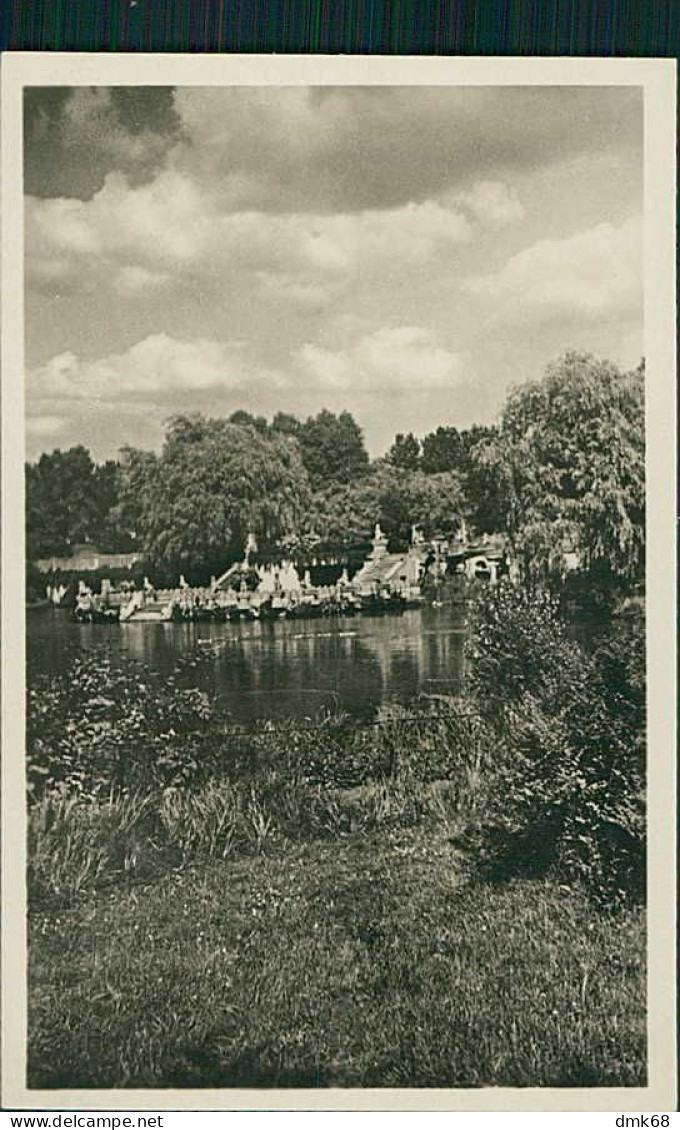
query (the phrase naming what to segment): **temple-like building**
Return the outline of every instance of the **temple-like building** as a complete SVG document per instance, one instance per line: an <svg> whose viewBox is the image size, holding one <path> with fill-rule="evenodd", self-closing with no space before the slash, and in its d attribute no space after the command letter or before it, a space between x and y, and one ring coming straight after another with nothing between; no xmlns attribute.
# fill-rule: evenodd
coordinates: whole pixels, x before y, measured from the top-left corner
<svg viewBox="0 0 680 1130"><path fill-rule="evenodd" d="M359 596L379 595L385 591L412 599L420 595L420 583L426 555L422 541L415 527L411 546L406 553L388 553L388 540L378 524L376 524L372 550L363 566L355 575L352 581L352 587Z"/></svg>

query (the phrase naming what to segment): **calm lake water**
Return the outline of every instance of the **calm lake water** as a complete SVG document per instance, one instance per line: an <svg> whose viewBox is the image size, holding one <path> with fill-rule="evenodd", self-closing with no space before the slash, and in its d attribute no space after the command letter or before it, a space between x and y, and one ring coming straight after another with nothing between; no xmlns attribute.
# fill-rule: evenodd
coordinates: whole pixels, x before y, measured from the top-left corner
<svg viewBox="0 0 680 1130"><path fill-rule="evenodd" d="M450 604L438 609L428 605L397 615L257 623L84 625L73 622L66 611L52 609L27 614L27 642L29 670L58 671L65 666L73 652L104 647L118 663L129 658L142 660L160 672L171 672L178 659L198 653L210 656L201 667L200 681L238 720L247 723L259 718L312 717L321 709L339 709L360 717L371 717L382 703L393 702L407 703L420 693L452 693L459 689L463 670L464 610L460 605Z"/></svg>

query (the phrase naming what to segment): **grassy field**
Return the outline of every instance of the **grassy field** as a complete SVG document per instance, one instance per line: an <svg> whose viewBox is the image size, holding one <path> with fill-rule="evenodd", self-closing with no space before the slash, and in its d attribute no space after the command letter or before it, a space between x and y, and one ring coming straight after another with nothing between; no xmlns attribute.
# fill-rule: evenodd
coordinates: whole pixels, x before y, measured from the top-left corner
<svg viewBox="0 0 680 1130"><path fill-rule="evenodd" d="M643 1085L645 1072L644 917L640 909L602 915L580 893L541 879L491 887L469 879L467 864L452 843L448 825L362 832L278 847L272 842L258 854L184 864L146 882L119 881L35 909L30 918L30 1087L374 1086L382 1087L575 1086Z"/></svg>

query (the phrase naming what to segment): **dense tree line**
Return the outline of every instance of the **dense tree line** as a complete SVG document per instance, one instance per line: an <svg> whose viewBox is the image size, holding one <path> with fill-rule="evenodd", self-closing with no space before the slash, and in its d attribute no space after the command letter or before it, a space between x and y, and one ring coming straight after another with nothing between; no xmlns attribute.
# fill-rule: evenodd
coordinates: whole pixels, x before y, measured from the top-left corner
<svg viewBox="0 0 680 1130"><path fill-rule="evenodd" d="M84 446L77 446L65 451L56 450L51 454L43 454L37 462L26 466L26 502L27 556L31 559L47 556L68 556L79 543L95 542L103 551L122 551L132 548L131 536L116 524L114 516L121 489L121 468L119 463L111 460L97 466Z"/></svg>
<svg viewBox="0 0 680 1130"><path fill-rule="evenodd" d="M498 425L459 429L447 424L422 437L399 434L385 456L370 462L360 427L348 411L337 415L325 410L305 421L280 411L271 422L240 410L224 420L182 415L170 421L160 454L125 448L117 461L96 466L84 447L52 452L26 468L29 557L67 554L78 542L93 541L103 550L141 549L151 560L170 568L215 570L242 552L247 533L253 533L261 551L339 550L366 545L378 520L394 546L406 545L416 523L426 537L455 534L463 525L472 534L503 533L523 561L528 575L560 573L569 554L576 554L586 570L599 570L628 583L642 577L644 562L644 367L626 374L609 362L569 352L547 370L543 378L510 391Z"/></svg>

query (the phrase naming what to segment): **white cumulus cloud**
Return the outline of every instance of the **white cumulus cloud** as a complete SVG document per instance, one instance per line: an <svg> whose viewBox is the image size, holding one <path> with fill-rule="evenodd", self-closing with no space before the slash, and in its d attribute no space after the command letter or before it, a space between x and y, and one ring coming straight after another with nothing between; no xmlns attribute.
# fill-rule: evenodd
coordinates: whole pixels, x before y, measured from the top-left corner
<svg viewBox="0 0 680 1130"><path fill-rule="evenodd" d="M511 257L499 272L468 280L467 287L471 292L500 304L510 312L524 308L551 314L563 311L588 316L623 316L640 309L642 290L642 259L640 222L636 216L619 225L603 223L567 238L541 240Z"/></svg>
<svg viewBox="0 0 680 1130"><path fill-rule="evenodd" d="M305 343L298 352L297 360L302 370L319 384L331 389L390 388L398 390L411 385L416 390L431 387L448 387L462 378L462 364L460 355L440 345L430 330L417 326L398 326L381 328L363 336L347 349L332 350L310 342Z"/></svg>
<svg viewBox="0 0 680 1130"><path fill-rule="evenodd" d="M172 165L219 192L226 208L303 212L355 212L361 209L386 208L434 198L452 188L467 189L472 182L512 172L562 160L576 152L594 153L639 142L642 99L637 89L558 87L428 87L409 86L271 87L183 87L174 92L174 107L181 123L180 138L169 156Z"/></svg>
<svg viewBox="0 0 680 1130"><path fill-rule="evenodd" d="M475 183L469 191L456 193L450 197L453 204L466 208L474 219L485 227L500 228L524 218L525 210L516 191L510 188L503 182L486 180Z"/></svg>
<svg viewBox="0 0 680 1130"><path fill-rule="evenodd" d="M27 391L32 403L82 401L116 404L123 397L143 403L147 400L157 403L177 393L197 393L207 390L235 390L250 387L254 381L264 381L270 388L286 384L281 374L257 368L244 359L238 346L202 339L187 341L176 340L166 334L153 334L138 342L124 352L92 360L84 359L68 351L54 357L27 375Z"/></svg>
<svg viewBox="0 0 680 1130"><path fill-rule="evenodd" d="M137 265L126 265L121 267L114 279L114 286L122 296L136 296L146 291L158 289L168 283L170 277L165 273L152 271Z"/></svg>
<svg viewBox="0 0 680 1130"><path fill-rule="evenodd" d="M341 273L378 258L409 262L426 260L472 237L471 225L459 209L430 201L383 210L329 214L299 213L221 212L217 201L184 175L166 171L149 183L133 188L122 174L109 174L102 189L89 201L27 198L27 250L30 258L69 254L76 270L86 256L137 266L153 264L206 266L217 263L239 268L292 270L330 274Z"/></svg>

